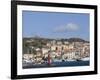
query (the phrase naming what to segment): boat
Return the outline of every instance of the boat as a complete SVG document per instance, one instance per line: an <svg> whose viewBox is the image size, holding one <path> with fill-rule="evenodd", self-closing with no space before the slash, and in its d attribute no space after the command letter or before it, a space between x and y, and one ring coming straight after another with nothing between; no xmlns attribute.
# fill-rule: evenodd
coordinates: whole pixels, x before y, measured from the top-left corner
<svg viewBox="0 0 100 80"><path fill-rule="evenodd" d="M89 61L90 59L90 57L86 57L81 59L83 61Z"/></svg>
<svg viewBox="0 0 100 80"><path fill-rule="evenodd" d="M74 59L68 59L65 61L77 61Z"/></svg>
<svg viewBox="0 0 100 80"><path fill-rule="evenodd" d="M54 59L53 62L62 62L62 60L56 59Z"/></svg>

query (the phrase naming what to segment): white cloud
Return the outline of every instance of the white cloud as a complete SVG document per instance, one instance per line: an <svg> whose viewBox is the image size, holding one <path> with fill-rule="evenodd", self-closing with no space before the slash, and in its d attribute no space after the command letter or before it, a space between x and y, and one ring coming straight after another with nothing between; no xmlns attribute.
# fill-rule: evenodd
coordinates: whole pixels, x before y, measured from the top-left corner
<svg viewBox="0 0 100 80"><path fill-rule="evenodd" d="M76 24L72 23L68 23L68 24L64 26L57 27L53 30L56 32L62 32L73 31L77 31L79 28L80 27Z"/></svg>

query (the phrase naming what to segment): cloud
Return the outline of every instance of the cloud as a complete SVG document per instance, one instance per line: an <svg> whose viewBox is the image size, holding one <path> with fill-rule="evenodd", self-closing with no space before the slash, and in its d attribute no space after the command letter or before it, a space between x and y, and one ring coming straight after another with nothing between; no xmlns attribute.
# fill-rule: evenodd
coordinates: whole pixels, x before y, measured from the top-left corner
<svg viewBox="0 0 100 80"><path fill-rule="evenodd" d="M62 32L73 31L77 31L79 28L80 27L76 24L72 23L68 23L68 24L63 26L57 27L54 29L54 32Z"/></svg>

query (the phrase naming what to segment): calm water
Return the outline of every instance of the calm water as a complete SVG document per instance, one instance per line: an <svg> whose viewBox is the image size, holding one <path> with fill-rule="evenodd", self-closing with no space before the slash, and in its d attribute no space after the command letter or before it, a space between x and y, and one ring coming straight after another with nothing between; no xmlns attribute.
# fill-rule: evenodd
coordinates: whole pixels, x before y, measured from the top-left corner
<svg viewBox="0 0 100 80"><path fill-rule="evenodd" d="M24 69L33 68L39 68L52 67L68 67L81 66L89 66L90 62L88 61L68 61L66 62L54 62L50 65L46 64L48 63L41 64L37 64L27 63L23 63L23 67Z"/></svg>

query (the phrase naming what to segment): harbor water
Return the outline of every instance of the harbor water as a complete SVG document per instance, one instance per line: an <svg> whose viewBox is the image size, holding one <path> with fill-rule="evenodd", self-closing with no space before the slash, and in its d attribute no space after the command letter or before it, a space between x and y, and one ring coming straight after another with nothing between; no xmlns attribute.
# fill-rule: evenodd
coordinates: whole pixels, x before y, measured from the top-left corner
<svg viewBox="0 0 100 80"><path fill-rule="evenodd" d="M62 62L52 62L51 64L45 63L41 64L27 63L22 63L23 67L23 69L36 68L40 68L53 67L69 67L82 66L89 66L90 62L91 61L64 61Z"/></svg>

